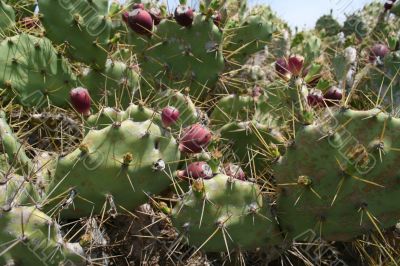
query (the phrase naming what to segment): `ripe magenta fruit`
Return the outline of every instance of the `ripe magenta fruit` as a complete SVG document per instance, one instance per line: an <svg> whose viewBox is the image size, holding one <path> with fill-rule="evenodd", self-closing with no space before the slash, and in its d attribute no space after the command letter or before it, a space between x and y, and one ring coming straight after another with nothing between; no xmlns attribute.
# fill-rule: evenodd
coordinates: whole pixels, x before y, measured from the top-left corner
<svg viewBox="0 0 400 266"><path fill-rule="evenodd" d="M162 18L162 14L160 9L152 7L152 8L149 9L149 13L153 20L154 25L159 25L160 21L161 23Z"/></svg>
<svg viewBox="0 0 400 266"><path fill-rule="evenodd" d="M179 171L177 172L177 176L182 179L196 179L201 178L206 179L210 179L214 176L213 175L211 168L206 162L196 162L189 164L185 170Z"/></svg>
<svg viewBox="0 0 400 266"><path fill-rule="evenodd" d="M324 100L323 95L321 90L316 89L312 89L309 93L307 97L307 101L310 106L315 107L319 107L324 106Z"/></svg>
<svg viewBox="0 0 400 266"><path fill-rule="evenodd" d="M336 104L339 103L340 100L342 100L343 94L342 90L336 87L337 86L333 86L325 92L324 97L325 102L327 106L333 106L336 102Z"/></svg>
<svg viewBox="0 0 400 266"><path fill-rule="evenodd" d="M162 112L161 113L162 122L165 127L169 127L172 125L176 123L180 116L180 114L179 110L173 107L168 106L168 107L163 108Z"/></svg>
<svg viewBox="0 0 400 266"><path fill-rule="evenodd" d="M132 10L136 9L140 9L144 10L144 4L142 3L134 3L132 7Z"/></svg>
<svg viewBox="0 0 400 266"><path fill-rule="evenodd" d="M382 44L376 44L371 48L369 56L369 61L372 63L376 62L378 59L381 60L390 52L389 48L386 45Z"/></svg>
<svg viewBox="0 0 400 266"><path fill-rule="evenodd" d="M287 65L288 69L294 76L298 76L301 75L304 63L304 57L303 57L299 55L295 55L289 57Z"/></svg>
<svg viewBox="0 0 400 266"><path fill-rule="evenodd" d="M228 163L224 165L224 170L225 174L233 178L244 181L246 180L246 177L244 172L241 167L235 164L231 163Z"/></svg>
<svg viewBox="0 0 400 266"><path fill-rule="evenodd" d="M76 111L84 115L89 115L90 113L91 101L89 93L87 89L81 87L77 87L77 88L71 90L70 93L70 100L72 105Z"/></svg>
<svg viewBox="0 0 400 266"><path fill-rule="evenodd" d="M153 20L150 14L145 10L139 9L140 8L136 9L135 9L127 14L123 14L123 19L128 22L127 23L132 30L139 34L144 35L151 35L151 32L153 28Z"/></svg>
<svg viewBox="0 0 400 266"><path fill-rule="evenodd" d="M277 73L284 76L288 74L289 73L287 61L285 58L278 58L275 63L275 69Z"/></svg>
<svg viewBox="0 0 400 266"><path fill-rule="evenodd" d="M187 27L192 25L194 17L194 14L193 9L185 5L180 5L175 9L174 16L174 17L177 23L182 26Z"/></svg>
<svg viewBox="0 0 400 266"><path fill-rule="evenodd" d="M221 12L217 11L215 11L211 18L213 19L214 24L218 27L220 26L222 21L222 17Z"/></svg>
<svg viewBox="0 0 400 266"><path fill-rule="evenodd" d="M386 10L390 10L393 6L395 2L395 0L387 0L384 5L384 9Z"/></svg>
<svg viewBox="0 0 400 266"><path fill-rule="evenodd" d="M211 140L212 136L211 132L205 127L200 124L194 124L184 129L181 135L179 146L179 150L182 152L189 153L198 153L208 146Z"/></svg>

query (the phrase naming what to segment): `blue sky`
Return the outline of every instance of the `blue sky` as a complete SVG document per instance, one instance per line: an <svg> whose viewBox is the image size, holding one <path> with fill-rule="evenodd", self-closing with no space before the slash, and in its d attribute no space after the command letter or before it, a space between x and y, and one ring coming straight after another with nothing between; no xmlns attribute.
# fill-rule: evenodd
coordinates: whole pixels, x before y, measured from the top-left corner
<svg viewBox="0 0 400 266"><path fill-rule="evenodd" d="M322 15L330 12L330 9L333 9L333 14L339 21L343 21L345 18L345 13L350 14L355 10L362 8L366 3L372 2L372 0L250 0L249 3L254 4L269 4L275 12L282 18L288 22L291 27L298 26L299 29L306 28L313 28L317 19ZM176 0L167 0L170 7L175 6L180 1ZM194 6L198 3L198 0L188 0L188 3Z"/></svg>

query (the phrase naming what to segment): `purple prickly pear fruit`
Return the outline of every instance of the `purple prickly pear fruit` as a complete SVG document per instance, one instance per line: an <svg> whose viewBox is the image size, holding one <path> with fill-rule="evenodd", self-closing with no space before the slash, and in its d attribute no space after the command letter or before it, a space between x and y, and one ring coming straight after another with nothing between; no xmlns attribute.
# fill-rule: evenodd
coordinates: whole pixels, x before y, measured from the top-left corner
<svg viewBox="0 0 400 266"><path fill-rule="evenodd" d="M139 34L144 35L151 35L151 32L153 28L153 20L151 16L146 10L138 9L134 9L134 10L130 12L126 15L125 13L122 18L127 17L125 18L127 22L127 23L132 30Z"/></svg>
<svg viewBox="0 0 400 266"><path fill-rule="evenodd" d="M142 3L134 3L132 7L132 10L136 9L140 9L144 10L144 4Z"/></svg>
<svg viewBox="0 0 400 266"><path fill-rule="evenodd" d="M222 20L222 16L220 12L219 11L215 11L213 15L212 16L213 21L216 26L219 27L221 24Z"/></svg>
<svg viewBox="0 0 400 266"><path fill-rule="evenodd" d="M314 89L310 91L307 97L307 101L310 106L313 107L320 107L324 106L324 100L323 96L322 91L317 89Z"/></svg>
<svg viewBox="0 0 400 266"><path fill-rule="evenodd" d="M342 90L336 87L337 86L333 86L325 92L324 97L325 102L327 106L332 106L336 103L338 103L341 99L342 101L343 94Z"/></svg>
<svg viewBox="0 0 400 266"><path fill-rule="evenodd" d="M180 116L180 114L179 110L173 107L168 106L168 107L163 108L161 115L163 125L166 127L168 127L176 123Z"/></svg>
<svg viewBox="0 0 400 266"><path fill-rule="evenodd" d="M303 57L299 55L295 55L289 57L287 65L288 69L292 74L292 75L297 76L301 75L304 63L304 57Z"/></svg>
<svg viewBox="0 0 400 266"><path fill-rule="evenodd" d="M288 69L288 63L286 59L284 58L278 58L275 63L275 70L279 76L286 80L288 80L291 78L291 74Z"/></svg>
<svg viewBox="0 0 400 266"><path fill-rule="evenodd" d="M211 132L205 127L200 124L194 124L184 129L181 135L179 147L179 150L182 152L191 154L200 152L205 148L207 147L211 140L212 136Z"/></svg>
<svg viewBox="0 0 400 266"><path fill-rule="evenodd" d="M185 5L180 5L175 9L174 16L174 17L177 23L182 26L187 27L192 25L194 17L194 14L193 9Z"/></svg>
<svg viewBox="0 0 400 266"><path fill-rule="evenodd" d="M159 25L160 21L161 23L162 18L162 14L160 9L152 7L152 8L149 9L149 13L153 20L154 25Z"/></svg>
<svg viewBox="0 0 400 266"><path fill-rule="evenodd" d="M211 168L206 162L196 162L189 164L185 170L178 171L177 174L178 178L185 179L196 179L201 178L206 179L210 179L214 176L213 175Z"/></svg>
<svg viewBox="0 0 400 266"><path fill-rule="evenodd" d="M369 60L371 63L375 63L378 60L382 60L390 51L388 47L384 44L376 44L371 48L369 56Z"/></svg>
<svg viewBox="0 0 400 266"><path fill-rule="evenodd" d="M384 8L386 11L391 9L393 6L396 0L387 0L384 5Z"/></svg>
<svg viewBox="0 0 400 266"><path fill-rule="evenodd" d="M72 105L76 111L84 115L90 115L91 100L90 97L89 93L87 89L81 87L77 87L77 88L71 90L70 93L70 100Z"/></svg>
<svg viewBox="0 0 400 266"><path fill-rule="evenodd" d="M245 173L244 172L241 168L240 166L230 163L228 163L224 165L224 170L226 175L239 180L245 181L246 179Z"/></svg>

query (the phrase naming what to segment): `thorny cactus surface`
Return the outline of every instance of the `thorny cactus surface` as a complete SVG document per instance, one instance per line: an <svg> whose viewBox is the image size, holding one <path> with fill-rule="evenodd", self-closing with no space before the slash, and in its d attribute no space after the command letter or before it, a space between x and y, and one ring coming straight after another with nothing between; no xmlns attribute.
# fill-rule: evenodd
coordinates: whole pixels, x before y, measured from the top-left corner
<svg viewBox="0 0 400 266"><path fill-rule="evenodd" d="M347 17L343 24L338 23L334 11L319 18L313 30L295 32L267 6L249 6L246 1L221 0L201 1L197 7L183 0L176 6L167 6L157 1L119 1L93 0L54 1L0 1L0 265L85 265L161 264L167 262L176 265L212 264L285 265L336 265L340 262L350 265L398 265L400 261L400 209L399 204L400 122L399 117L400 5L399 1L373 2Z"/></svg>

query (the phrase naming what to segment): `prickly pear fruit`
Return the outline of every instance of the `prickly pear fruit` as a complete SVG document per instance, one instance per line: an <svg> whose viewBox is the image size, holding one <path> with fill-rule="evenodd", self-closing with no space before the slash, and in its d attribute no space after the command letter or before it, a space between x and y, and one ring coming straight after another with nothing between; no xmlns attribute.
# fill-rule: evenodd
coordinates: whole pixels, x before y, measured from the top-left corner
<svg viewBox="0 0 400 266"><path fill-rule="evenodd" d="M136 9L140 9L144 10L144 8L145 8L143 3L134 3L132 6L132 10Z"/></svg>
<svg viewBox="0 0 400 266"><path fill-rule="evenodd" d="M212 170L209 165L205 162L196 162L189 164L185 169L177 172L177 176L182 179L199 179L197 178L209 179L213 177L213 174Z"/></svg>
<svg viewBox="0 0 400 266"><path fill-rule="evenodd" d="M153 27L153 20L150 14L146 10L140 9L134 9L126 15L123 16L127 17L127 20L128 26L134 31L139 34L144 35L151 35L151 34Z"/></svg>
<svg viewBox="0 0 400 266"><path fill-rule="evenodd" d="M384 44L376 44L371 48L369 56L369 60L371 63L375 63L378 60L382 62L383 62L384 57L390 52L390 49Z"/></svg>
<svg viewBox="0 0 400 266"><path fill-rule="evenodd" d="M278 58L275 63L275 69L278 74L279 75L283 78L287 79L286 80L290 79L291 74L288 67L288 63L286 59L284 58Z"/></svg>
<svg viewBox="0 0 400 266"><path fill-rule="evenodd" d="M327 90L324 94L324 100L327 105L328 106L332 106L339 103L342 98L343 98L343 94L342 90L335 86L333 86Z"/></svg>
<svg viewBox="0 0 400 266"><path fill-rule="evenodd" d="M311 90L307 96L307 100L308 104L312 107L320 107L324 105L324 100L323 95L321 91L322 90L314 89L312 90Z"/></svg>
<svg viewBox="0 0 400 266"><path fill-rule="evenodd" d="M179 143L179 150L182 152L190 154L191 153L198 153L200 152L207 147L211 140L212 136L211 132L204 126L199 124L195 124L193 125L188 127L184 129L181 135Z"/></svg>
<svg viewBox="0 0 400 266"><path fill-rule="evenodd" d="M70 95L71 104L72 104L76 111L82 114L87 116L90 115L91 100L90 97L89 93L87 89L81 87L77 87L77 88L71 90Z"/></svg>
<svg viewBox="0 0 400 266"><path fill-rule="evenodd" d="M226 175L236 179L244 181L246 180L246 176L244 172L241 167L235 164L231 163L228 163L224 165L224 171Z"/></svg>
<svg viewBox="0 0 400 266"><path fill-rule="evenodd" d="M219 27L221 24L222 20L222 16L221 12L217 11L216 10L212 16L213 21L216 26Z"/></svg>
<svg viewBox="0 0 400 266"><path fill-rule="evenodd" d="M295 76L299 76L302 72L303 67L304 63L304 57L303 57L299 55L293 55L288 58L288 64L287 62L288 68L288 70Z"/></svg>
<svg viewBox="0 0 400 266"><path fill-rule="evenodd" d="M174 107L168 106L164 108L163 109L161 113L162 122L165 127L169 127L177 122L180 116L180 114L179 110Z"/></svg>
<svg viewBox="0 0 400 266"><path fill-rule="evenodd" d="M154 25L159 25L162 19L162 14L160 9L153 7L148 10L150 11L148 11L153 20Z"/></svg>
<svg viewBox="0 0 400 266"><path fill-rule="evenodd" d="M175 9L174 16L174 17L178 24L185 27L191 26L193 22L194 16L194 14L193 9L185 5L180 5Z"/></svg>

